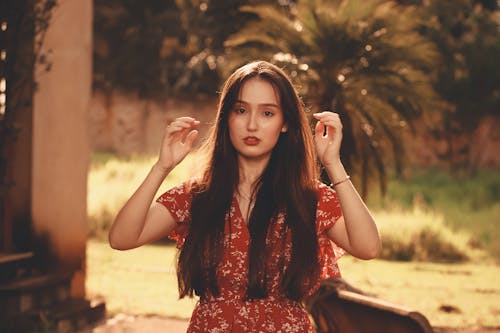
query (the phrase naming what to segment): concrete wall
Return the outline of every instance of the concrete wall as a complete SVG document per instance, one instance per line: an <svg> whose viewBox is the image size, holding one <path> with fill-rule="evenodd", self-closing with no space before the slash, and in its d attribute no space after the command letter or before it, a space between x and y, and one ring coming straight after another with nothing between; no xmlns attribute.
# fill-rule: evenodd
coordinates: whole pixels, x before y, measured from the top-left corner
<svg viewBox="0 0 500 333"><path fill-rule="evenodd" d="M34 100L33 125L32 204L32 222L36 235L46 239L55 260L59 263L76 269L72 290L73 296L83 296L85 292L84 282L85 276L85 257L87 234L86 199L87 193L87 177L90 149L88 127L88 113L91 95L92 51L92 0L60 0L52 15L52 20L44 42L44 50L51 50L48 60L53 64L49 73L39 69L35 71L38 88Z"/></svg>
<svg viewBox="0 0 500 333"><path fill-rule="evenodd" d="M192 116L201 121L199 128L200 132L196 144L201 142L206 135L215 118L217 107L217 99L201 96L194 96L190 99L170 99L163 101L152 101L139 99L133 95L116 92L109 94L97 92L93 95L90 110L90 131L92 149L97 150L111 151L121 154L141 153L156 154L159 150L165 126L174 119L181 116Z"/></svg>
<svg viewBox="0 0 500 333"><path fill-rule="evenodd" d="M92 149L112 151L119 154L142 153L155 154L158 150L161 140L165 124L179 116L186 115L194 116L202 122L200 140L202 140L208 128L213 122L216 113L217 99L213 98L194 97L190 99L170 99L164 102L156 102L139 99L133 95L115 92L106 95L100 92L95 92L93 96L90 111L91 119L90 128ZM464 136L454 136L453 143L455 151L465 150L464 147L471 149L470 155L455 154L456 164L471 157L475 166L484 167L500 167L500 135L497 129L500 125L500 117L490 117L482 119L471 140ZM449 148L447 141L443 139L439 140L431 137L427 131L425 123L421 121L416 124L416 136L409 140L408 155L408 164L420 166L450 165L443 158Z"/></svg>
<svg viewBox="0 0 500 333"><path fill-rule="evenodd" d="M498 129L500 126L500 116L487 116L480 120L478 125L474 132L469 136L459 134L451 135L450 140L446 138L437 139L432 137L427 130L426 125L422 122L417 122L416 126L416 133L410 144L409 151L410 149L409 157L412 164L419 166L435 166L468 165L472 168L500 168L500 133ZM452 161L447 160L450 148L454 152Z"/></svg>

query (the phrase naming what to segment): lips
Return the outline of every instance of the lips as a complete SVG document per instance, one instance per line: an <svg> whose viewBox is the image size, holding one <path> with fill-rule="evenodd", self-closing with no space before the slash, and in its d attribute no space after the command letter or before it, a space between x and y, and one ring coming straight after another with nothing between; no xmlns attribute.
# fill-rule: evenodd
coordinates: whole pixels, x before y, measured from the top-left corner
<svg viewBox="0 0 500 333"><path fill-rule="evenodd" d="M252 136L248 136L243 139L243 141L246 145L253 146L258 145L261 140L259 138Z"/></svg>

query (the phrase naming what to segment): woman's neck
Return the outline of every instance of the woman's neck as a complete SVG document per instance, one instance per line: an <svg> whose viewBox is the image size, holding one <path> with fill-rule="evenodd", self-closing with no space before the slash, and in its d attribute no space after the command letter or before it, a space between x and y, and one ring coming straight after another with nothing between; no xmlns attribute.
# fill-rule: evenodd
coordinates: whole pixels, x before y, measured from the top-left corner
<svg viewBox="0 0 500 333"><path fill-rule="evenodd" d="M242 216L247 225L255 203L256 197L257 183L269 161L269 159L265 160L249 160L242 157L238 158L239 178L236 195Z"/></svg>
<svg viewBox="0 0 500 333"><path fill-rule="evenodd" d="M254 191L256 183L261 176L263 172L269 161L269 159L263 160L250 160L239 157L238 160L239 176L239 180L238 189L250 193Z"/></svg>

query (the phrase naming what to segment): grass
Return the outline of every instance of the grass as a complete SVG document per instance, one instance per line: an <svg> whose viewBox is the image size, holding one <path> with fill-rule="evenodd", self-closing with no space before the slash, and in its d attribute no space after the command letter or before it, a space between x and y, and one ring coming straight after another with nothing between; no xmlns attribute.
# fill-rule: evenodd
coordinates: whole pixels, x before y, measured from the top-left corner
<svg viewBox="0 0 500 333"><path fill-rule="evenodd" d="M158 314L172 317L189 318L195 302L189 299L178 300L177 283L175 268L175 256L176 250L174 246L147 245L140 248L124 252L111 249L107 243L93 239L88 241L87 252L87 275L86 286L88 295L103 296L106 300L107 311L111 313L152 314Z"/></svg>
<svg viewBox="0 0 500 333"><path fill-rule="evenodd" d="M497 278L500 273L500 267L487 262L477 263L449 264L392 262L383 260L362 261L346 255L339 261L344 278L351 284L384 300L409 307L424 314L433 326L444 327L500 327L500 305L498 301L500 294L500 286ZM105 297L107 309L111 313L150 314L189 319L195 302L189 299L178 300L175 264L176 248L171 245L149 245L125 252L113 251L105 242L94 239L88 242L87 255L87 290L89 295L99 295Z"/></svg>
<svg viewBox="0 0 500 333"><path fill-rule="evenodd" d="M469 244L473 247L480 247L490 253L492 257L500 259L500 211L500 170L481 170L473 175L453 175L443 170L437 169L416 170L404 180L391 179L389 183L386 197L380 198L376 192L371 193L368 204L372 209L389 213L401 211L411 211L417 208L422 211L428 212L439 215L443 224L455 232L470 234Z"/></svg>
<svg viewBox="0 0 500 333"><path fill-rule="evenodd" d="M381 259L404 261L422 261L455 263L472 260L476 261L489 257L486 252L474 245L473 237L467 232L460 230L455 230L445 225L443 216L433 211L425 211L418 208L411 210L375 210L374 214L381 234L383 245Z"/></svg>
<svg viewBox="0 0 500 333"><path fill-rule="evenodd" d="M88 179L88 213L90 229L90 235L93 237L103 238L106 234L116 214L133 192L141 183L153 165L156 157L142 156L136 156L120 157L107 153L95 153L92 157L91 168ZM174 185L178 184L195 172L195 160L192 156L188 156L185 160L180 163L167 177L158 191L158 195Z"/></svg>
<svg viewBox="0 0 500 333"><path fill-rule="evenodd" d="M492 172L484 172L475 177L458 182L449 175L441 171L429 170L424 172L416 173L405 181L392 180L389 184L389 191L385 198L377 198L375 193L371 194L369 205L376 214L382 233L384 244L383 258L394 260L405 260L461 262L485 255L479 249L484 249L496 258L500 258L500 232L496 226L500 215L500 176ZM120 157L104 153L95 153L93 157L89 177L88 206L90 233L92 237L105 238L114 217L119 209L142 181L155 161L155 157L138 156ZM157 194L193 175L197 170L196 157L188 156L166 179Z"/></svg>
<svg viewBox="0 0 500 333"><path fill-rule="evenodd" d="M500 213L500 173L493 171L482 171L471 178L455 178L440 170L426 170L415 173L405 181L390 180L387 197L382 199L372 194L368 203L380 227L384 245L384 258L413 261L390 261L384 260L360 261L348 256L341 259L340 265L346 280L355 286L382 299L412 308L424 314L434 326L462 327L483 326L500 326L499 284L500 232L498 225ZM194 306L194 300L178 300L175 267L175 248L170 245L150 245L126 252L115 251L102 241L115 214L146 175L155 160L151 157L137 156L118 158L110 154L98 153L93 156L89 181L88 204L92 239L88 242L87 257L87 290L90 295L105 296L108 310L112 313L153 314L188 319ZM189 156L164 181L159 193L187 178L196 171L196 158ZM427 261L462 261L454 264L431 263Z"/></svg>
<svg viewBox="0 0 500 333"><path fill-rule="evenodd" d="M443 264L414 262L408 263L379 260L369 261L361 261L351 257L342 258L340 263L344 278L355 286L380 298L391 302L409 307L420 312L425 315L433 326L442 327L500 327L500 306L498 299L500 292L500 286L497 282L497 277L500 272L500 266L485 263Z"/></svg>

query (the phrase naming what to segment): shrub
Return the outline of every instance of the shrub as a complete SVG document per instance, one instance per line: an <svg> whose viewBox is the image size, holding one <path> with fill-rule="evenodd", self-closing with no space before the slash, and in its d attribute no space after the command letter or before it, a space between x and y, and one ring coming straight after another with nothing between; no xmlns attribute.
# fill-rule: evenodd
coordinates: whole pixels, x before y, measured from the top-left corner
<svg viewBox="0 0 500 333"><path fill-rule="evenodd" d="M462 262L479 255L480 251L471 247L472 242L470 236L462 232L454 231L447 227L443 222L443 217L435 213L427 212L416 208L412 211L403 212L401 211L381 211L375 214L380 230L383 244L381 258L389 260L412 261L455 262Z"/></svg>

